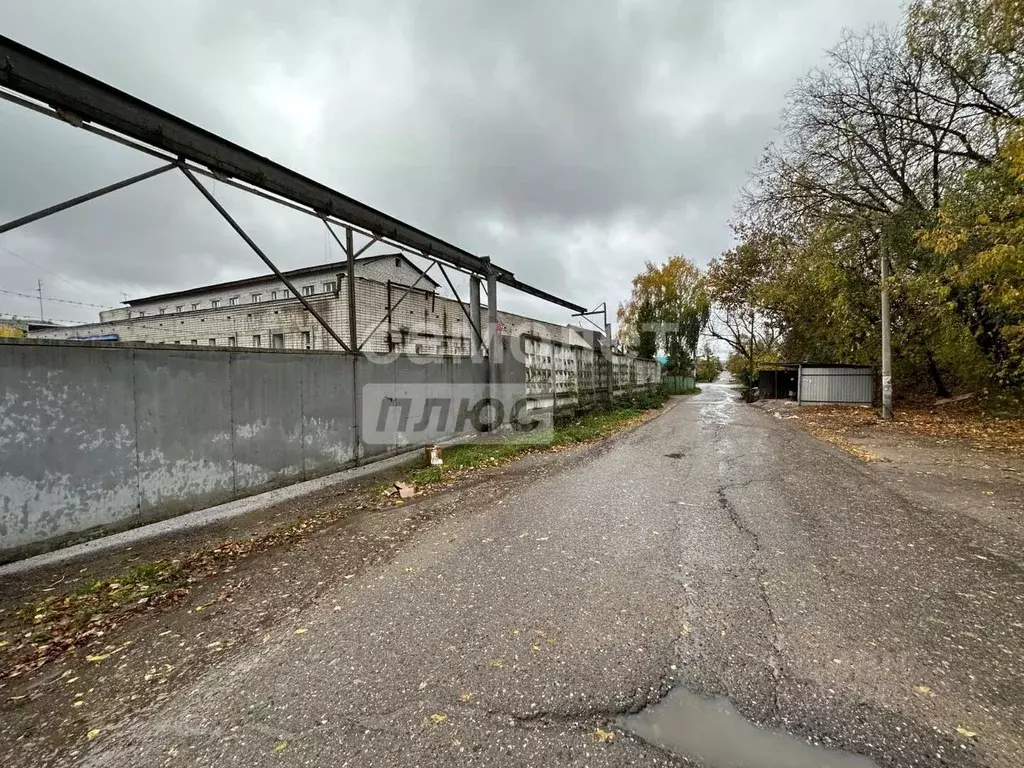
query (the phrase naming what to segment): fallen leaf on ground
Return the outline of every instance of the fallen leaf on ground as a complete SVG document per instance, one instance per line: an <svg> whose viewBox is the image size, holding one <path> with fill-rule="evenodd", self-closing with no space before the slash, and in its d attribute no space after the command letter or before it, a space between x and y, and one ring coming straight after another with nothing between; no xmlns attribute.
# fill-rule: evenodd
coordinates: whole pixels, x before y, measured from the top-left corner
<svg viewBox="0 0 1024 768"><path fill-rule="evenodd" d="M97 663L101 662L110 656L109 652L105 654L87 655L86 660L90 662Z"/></svg>
<svg viewBox="0 0 1024 768"><path fill-rule="evenodd" d="M435 713L429 716L429 720L435 725L443 723L447 720L447 716L443 713Z"/></svg>
<svg viewBox="0 0 1024 768"><path fill-rule="evenodd" d="M275 746L274 751L277 753L283 752L288 746L288 741L279 741Z"/></svg>
<svg viewBox="0 0 1024 768"><path fill-rule="evenodd" d="M95 728L88 731L86 735L88 740L93 740L101 733L101 729Z"/></svg>
<svg viewBox="0 0 1024 768"><path fill-rule="evenodd" d="M296 629L294 633L298 635L304 634L308 632L308 628L304 627L301 627Z"/></svg>
<svg viewBox="0 0 1024 768"><path fill-rule="evenodd" d="M957 727L956 732L962 737L966 739L973 739L977 737L977 733L969 730L962 727Z"/></svg>
<svg viewBox="0 0 1024 768"><path fill-rule="evenodd" d="M613 742L616 734L612 731L608 730L597 727L592 735L593 742L602 743L608 743Z"/></svg>
<svg viewBox="0 0 1024 768"><path fill-rule="evenodd" d="M462 702L468 702L473 698L473 694L468 692L464 692L459 695L459 700Z"/></svg>

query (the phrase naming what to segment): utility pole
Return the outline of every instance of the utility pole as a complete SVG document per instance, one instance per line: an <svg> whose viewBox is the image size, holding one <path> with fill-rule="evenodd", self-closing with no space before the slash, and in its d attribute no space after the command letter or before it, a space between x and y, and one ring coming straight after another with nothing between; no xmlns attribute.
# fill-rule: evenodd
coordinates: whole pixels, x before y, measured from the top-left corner
<svg viewBox="0 0 1024 768"><path fill-rule="evenodd" d="M882 413L882 418L888 420L893 418L892 399L891 348L890 300L888 279L889 271L886 245L883 239L880 245L881 277L881 312L882 334L881 387Z"/></svg>
<svg viewBox="0 0 1024 768"><path fill-rule="evenodd" d="M41 322L45 320L44 313L42 285L41 279L37 280L39 301L40 313L39 317Z"/></svg>

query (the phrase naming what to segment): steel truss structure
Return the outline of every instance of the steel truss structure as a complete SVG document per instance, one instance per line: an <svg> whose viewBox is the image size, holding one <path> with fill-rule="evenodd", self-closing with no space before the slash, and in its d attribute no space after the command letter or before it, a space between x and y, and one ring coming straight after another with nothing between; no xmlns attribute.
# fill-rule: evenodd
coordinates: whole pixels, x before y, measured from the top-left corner
<svg viewBox="0 0 1024 768"><path fill-rule="evenodd" d="M56 119L164 161L162 166L0 225L1 234L176 169L187 178L345 352L360 354L363 346L410 291L406 291L364 340L357 339L354 260L375 243L384 243L425 258L437 265L472 327L481 350L497 325L497 283L507 286L581 314L588 314L584 307L517 280L510 271L373 208L14 41L0 35L0 98ZM347 257L348 338L343 340L204 185L199 177L212 179L320 219ZM470 306L467 310L444 266L470 275ZM488 327L486 334L480 318L480 279L487 279ZM354 240L356 233L368 240L357 249ZM332 225L344 228L344 243Z"/></svg>

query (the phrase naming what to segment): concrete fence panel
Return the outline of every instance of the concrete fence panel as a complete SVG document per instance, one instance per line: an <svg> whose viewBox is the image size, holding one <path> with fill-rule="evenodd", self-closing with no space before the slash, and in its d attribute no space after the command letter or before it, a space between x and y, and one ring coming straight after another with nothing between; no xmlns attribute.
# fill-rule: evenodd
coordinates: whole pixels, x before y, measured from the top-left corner
<svg viewBox="0 0 1024 768"><path fill-rule="evenodd" d="M35 544L108 524L112 520L138 521L139 503L136 439L137 432L132 355L132 349L82 348L12 343L6 339L0 347L0 537L0 556Z"/></svg>
<svg viewBox="0 0 1024 768"><path fill-rule="evenodd" d="M230 500L236 496L233 420L232 373L229 354L186 350L131 349L132 367L124 379L133 385L128 399L134 406L138 421L134 436L137 450L140 523L145 523ZM65 369L72 376L89 363L80 359Z"/></svg>

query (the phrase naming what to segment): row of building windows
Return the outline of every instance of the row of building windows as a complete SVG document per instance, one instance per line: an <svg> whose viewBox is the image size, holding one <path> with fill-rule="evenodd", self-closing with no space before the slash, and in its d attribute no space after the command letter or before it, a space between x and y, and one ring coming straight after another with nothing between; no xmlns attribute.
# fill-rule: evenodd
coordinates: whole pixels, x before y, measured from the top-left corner
<svg viewBox="0 0 1024 768"><path fill-rule="evenodd" d="M338 287L334 280L322 283L322 293L334 293ZM287 291L272 290L270 294L270 301L287 298L289 295ZM302 295L307 296L312 296L317 294L316 285L307 285L302 287ZM256 304L263 302L263 293L251 293L249 303ZM241 296L228 297L228 306L239 306ZM221 299L212 299L209 306L214 309L219 308L221 304ZM192 302L190 311L197 311L203 308L201 302ZM180 313L186 311L186 305L174 305L174 313ZM171 307L159 307L159 315L166 315ZM146 310L140 310L137 317L146 317Z"/></svg>
<svg viewBox="0 0 1024 768"><path fill-rule="evenodd" d="M284 334L274 333L266 335L270 347L274 349L285 349ZM300 331L300 342L301 348L307 349L311 349L312 338L310 331ZM260 334L255 334L251 336L251 347L263 347L264 336ZM225 346L233 347L238 346L237 336L230 336L226 338ZM208 346L216 346L218 343L218 338L210 337L207 341ZM200 339L191 339L191 345L199 345ZM174 344L182 344L183 342L175 340Z"/></svg>

